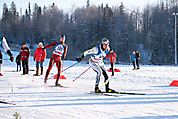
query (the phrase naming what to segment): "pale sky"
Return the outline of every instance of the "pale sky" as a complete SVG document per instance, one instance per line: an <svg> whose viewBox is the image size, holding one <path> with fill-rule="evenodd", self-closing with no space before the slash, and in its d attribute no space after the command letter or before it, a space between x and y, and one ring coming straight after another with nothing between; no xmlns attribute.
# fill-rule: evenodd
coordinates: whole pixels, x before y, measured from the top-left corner
<svg viewBox="0 0 178 119"><path fill-rule="evenodd" d="M32 10L35 3L36 3L43 8L45 4L45 6L47 6L51 5L53 2L60 8L61 8L67 12L71 10L73 5L78 6L76 7L81 7L86 6L86 2L87 0L0 0L0 16L2 15L2 11L3 5L5 2L8 6L8 8L10 8L10 4L14 1L16 5L18 13L19 11L20 13L20 8L22 8L23 15L26 8L28 8L28 4L30 1L31 5L31 8ZM135 9L139 7L142 8L148 4L154 5L152 4L157 4L159 0L89 0L90 1L90 5L101 5L101 3L103 3L105 7L106 3L108 3L109 7L114 6L119 6L122 1L126 8L133 9Z"/></svg>

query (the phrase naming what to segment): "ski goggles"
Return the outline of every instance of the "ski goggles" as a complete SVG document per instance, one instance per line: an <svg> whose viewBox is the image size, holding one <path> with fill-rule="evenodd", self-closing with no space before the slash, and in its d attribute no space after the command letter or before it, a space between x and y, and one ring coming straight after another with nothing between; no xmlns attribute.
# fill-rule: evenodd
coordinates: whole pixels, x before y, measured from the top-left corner
<svg viewBox="0 0 178 119"><path fill-rule="evenodd" d="M109 44L109 40L105 38L102 39L102 44Z"/></svg>

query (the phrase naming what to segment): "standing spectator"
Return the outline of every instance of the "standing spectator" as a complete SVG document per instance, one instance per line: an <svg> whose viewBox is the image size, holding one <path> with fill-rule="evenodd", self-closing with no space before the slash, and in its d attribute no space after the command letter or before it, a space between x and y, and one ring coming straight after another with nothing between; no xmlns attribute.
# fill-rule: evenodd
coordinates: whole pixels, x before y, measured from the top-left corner
<svg viewBox="0 0 178 119"><path fill-rule="evenodd" d="M17 68L17 72L18 70L18 66L20 68L19 72L20 70L21 72L21 57L19 53L16 58Z"/></svg>
<svg viewBox="0 0 178 119"><path fill-rule="evenodd" d="M33 75L38 76L39 76L39 66L40 64L41 71L41 75L43 75L43 63L46 57L46 49L43 50L44 47L42 42L40 42L38 46L38 48L36 48L36 50L33 59L34 57L34 61L36 61L36 74Z"/></svg>
<svg viewBox="0 0 178 119"><path fill-rule="evenodd" d="M3 51L2 46L4 49L6 54L7 53L10 57L11 63L12 61L13 63L14 59L13 55L9 47L5 38L6 37L4 37L0 35L0 60L1 58L0 63L0 71L1 71L2 57L3 59L2 53Z"/></svg>
<svg viewBox="0 0 178 119"><path fill-rule="evenodd" d="M23 74L22 75L28 74L29 72L29 65L28 67L29 63L28 65L30 54L30 50L26 45L26 43L23 43L22 46L20 54L21 56L22 64L23 70Z"/></svg>
<svg viewBox="0 0 178 119"><path fill-rule="evenodd" d="M139 62L140 56L140 52L139 54L137 49L135 56L136 60L137 69L140 69Z"/></svg>
<svg viewBox="0 0 178 119"><path fill-rule="evenodd" d="M135 57L135 52L134 50L131 56L130 55L130 59L132 62L134 67L133 69L134 71L136 67L135 64L135 60L136 62Z"/></svg>
<svg viewBox="0 0 178 119"><path fill-rule="evenodd" d="M49 74L52 67L53 67L54 63L56 63L57 70L58 72L56 81L55 85L58 86L62 86L58 83L61 72L62 65L61 60L62 56L64 60L65 59L67 52L68 47L65 43L65 35L61 35L60 41L59 42L55 42L51 44L44 47L44 49L50 48L51 47L55 47L54 51L53 52L52 56L49 63L48 69L47 69L44 81L45 84L47 82L47 78Z"/></svg>
<svg viewBox="0 0 178 119"><path fill-rule="evenodd" d="M115 58L118 56L112 51L114 50L110 50L110 53L105 56L110 59L111 67L110 69L112 70L112 75L110 76L114 76L114 70Z"/></svg>

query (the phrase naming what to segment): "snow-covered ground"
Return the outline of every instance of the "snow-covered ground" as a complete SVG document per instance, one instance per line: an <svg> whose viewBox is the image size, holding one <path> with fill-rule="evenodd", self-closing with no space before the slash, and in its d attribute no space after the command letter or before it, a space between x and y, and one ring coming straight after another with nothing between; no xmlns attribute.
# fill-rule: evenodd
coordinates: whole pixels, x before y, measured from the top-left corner
<svg viewBox="0 0 178 119"><path fill-rule="evenodd" d="M138 119L146 118L150 119L151 118L166 118L173 119L178 118L178 87L168 86L174 80L178 80L178 66L141 66L141 70L132 70L132 65L116 65L115 67L120 69L122 71L119 73L115 73L115 77L111 77L111 73L108 73L110 80L110 87L118 91L131 92L141 93L145 93L147 95L120 95L119 97L98 95L86 94L84 92L94 91L95 77L95 72L91 69L90 69L74 82L72 81L90 66L87 64L81 63L76 65L62 73L67 79L65 80L60 80L60 84L71 88L51 87L55 84L55 80L53 79L48 80L48 84L44 87L44 76L36 77L32 83L34 71L30 71L30 75L22 75L21 76L22 72L12 72L16 70L16 63L5 60L2 66L2 72L0 72L4 75L0 77L0 101L6 101L17 105L13 105L0 103L0 119L12 119L16 118L12 115L17 112L24 119L28 118L31 119L73 119L71 118L80 119L115 119L122 118L133 119L140 118ZM63 69L77 62L73 61L64 61ZM35 63L31 56L29 66L30 64L30 69L35 69ZM100 81L100 89L104 92L104 81L103 76ZM55 64L52 69L49 77L57 73ZM46 59L44 66L44 75L48 66L49 59ZM106 65L106 69L110 67L110 65ZM4 55L4 58L9 58L9 57ZM13 52L14 56L18 53Z"/></svg>

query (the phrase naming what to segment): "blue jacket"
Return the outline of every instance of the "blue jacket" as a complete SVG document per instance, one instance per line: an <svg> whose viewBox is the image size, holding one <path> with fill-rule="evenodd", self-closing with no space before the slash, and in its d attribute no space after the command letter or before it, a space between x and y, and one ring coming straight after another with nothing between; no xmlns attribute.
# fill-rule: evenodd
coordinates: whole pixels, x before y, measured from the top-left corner
<svg viewBox="0 0 178 119"><path fill-rule="evenodd" d="M135 57L136 56L132 54L130 57L131 59L131 61L136 61Z"/></svg>

